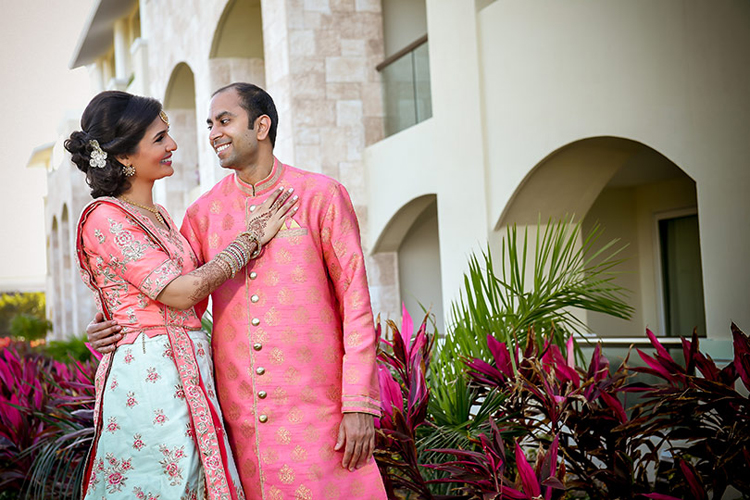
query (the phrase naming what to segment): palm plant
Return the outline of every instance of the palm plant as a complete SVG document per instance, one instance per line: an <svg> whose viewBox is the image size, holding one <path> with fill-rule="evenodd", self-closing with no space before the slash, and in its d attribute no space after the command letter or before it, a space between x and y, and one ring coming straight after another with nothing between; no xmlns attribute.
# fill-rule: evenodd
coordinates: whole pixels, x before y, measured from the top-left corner
<svg viewBox="0 0 750 500"><path fill-rule="evenodd" d="M634 308L625 303L625 291L614 282L617 274L614 268L623 261L618 255L625 246L618 246L618 239L600 244L603 231L598 224L583 236L580 222L574 224L572 218L566 218L554 223L550 221L542 230L542 223L537 226L535 243L530 243L528 229L524 230L522 238L515 226L508 227L501 246L501 266L498 274L489 248L478 256L471 256L461 296L452 306L450 327L444 338L438 340L428 379L431 396L429 406L430 420L436 425L424 426L418 448L428 462L446 460L445 455L431 454L428 450L438 448L471 448L487 425L489 417L506 421L515 416L510 414L499 416L495 413L508 395L501 391L490 391L469 383L466 376L465 359L476 359L491 363L495 357L488 347L488 336L510 346L524 345L529 331L536 331L536 339L545 339L562 348L574 333L586 332L586 325L572 312L573 308L602 313L628 320ZM517 370L515 359L511 357L512 370Z"/></svg>
<svg viewBox="0 0 750 500"><path fill-rule="evenodd" d="M562 347L571 334L587 331L586 325L572 312L572 308L603 313L622 319L630 319L633 308L624 302L625 290L614 282L618 273L612 269L623 261L618 256L625 246L616 247L618 240L613 240L600 246L599 241L603 231L597 223L586 236L581 234L581 222L574 223L571 217L554 223L550 220L543 230L541 222L537 227L533 255L529 255L530 248L528 228L524 230L522 242L515 226L508 227L501 246L501 271L498 277L489 249L482 253L483 266L475 255L470 258L468 274L464 278L464 288L458 301L453 304L451 336L458 339L452 344L461 348L461 356L479 353L487 360L491 359L485 340L490 333L501 342L523 345L528 331L533 327L539 339L551 338L553 343ZM532 264L531 273L527 277L527 262Z"/></svg>

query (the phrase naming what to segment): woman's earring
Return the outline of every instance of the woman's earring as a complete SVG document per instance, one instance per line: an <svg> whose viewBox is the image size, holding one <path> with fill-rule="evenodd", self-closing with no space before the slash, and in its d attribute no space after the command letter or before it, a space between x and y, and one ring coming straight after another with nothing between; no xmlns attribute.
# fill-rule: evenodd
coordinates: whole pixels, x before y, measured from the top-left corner
<svg viewBox="0 0 750 500"><path fill-rule="evenodd" d="M126 177L130 177L134 175L135 175L136 171L135 167L132 165L123 165L123 171Z"/></svg>

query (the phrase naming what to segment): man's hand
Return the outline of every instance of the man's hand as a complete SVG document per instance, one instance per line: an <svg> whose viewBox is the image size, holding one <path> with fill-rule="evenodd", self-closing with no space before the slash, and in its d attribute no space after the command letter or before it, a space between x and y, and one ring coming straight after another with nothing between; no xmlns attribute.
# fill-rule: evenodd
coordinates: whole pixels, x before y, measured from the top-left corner
<svg viewBox="0 0 750 500"><path fill-rule="evenodd" d="M104 317L101 313L97 313L92 321L87 327L86 331L89 343L93 349L102 354L113 352L116 348L115 344L124 337L119 333L122 329L114 320L104 321Z"/></svg>
<svg viewBox="0 0 750 500"><path fill-rule="evenodd" d="M364 413L345 413L339 428L338 437L334 450L338 451L345 447L342 466L350 471L363 467L372 455L375 443L374 418L372 415Z"/></svg>

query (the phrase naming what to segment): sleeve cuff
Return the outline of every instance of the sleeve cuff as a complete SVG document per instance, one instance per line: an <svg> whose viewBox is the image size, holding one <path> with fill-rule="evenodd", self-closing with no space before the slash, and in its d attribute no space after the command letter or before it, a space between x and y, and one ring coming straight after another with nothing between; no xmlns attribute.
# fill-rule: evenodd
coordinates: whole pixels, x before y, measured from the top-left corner
<svg viewBox="0 0 750 500"><path fill-rule="evenodd" d="M365 396L345 396L342 397L342 413L364 413L379 417L381 416L380 403L378 400Z"/></svg>
<svg viewBox="0 0 750 500"><path fill-rule="evenodd" d="M154 301L158 296L169 283L181 275L181 271L175 263L169 258L153 270L150 274L146 276L139 288L146 295Z"/></svg>

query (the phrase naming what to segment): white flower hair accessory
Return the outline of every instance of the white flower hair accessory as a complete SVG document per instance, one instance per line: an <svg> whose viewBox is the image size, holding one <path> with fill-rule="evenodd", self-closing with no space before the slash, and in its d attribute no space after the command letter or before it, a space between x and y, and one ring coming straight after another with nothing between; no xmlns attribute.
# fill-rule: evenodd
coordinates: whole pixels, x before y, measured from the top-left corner
<svg viewBox="0 0 750 500"><path fill-rule="evenodd" d="M97 140L93 139L88 142L92 148L90 156L89 165L94 168L104 168L106 165L107 153L100 146Z"/></svg>

